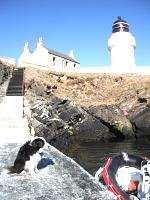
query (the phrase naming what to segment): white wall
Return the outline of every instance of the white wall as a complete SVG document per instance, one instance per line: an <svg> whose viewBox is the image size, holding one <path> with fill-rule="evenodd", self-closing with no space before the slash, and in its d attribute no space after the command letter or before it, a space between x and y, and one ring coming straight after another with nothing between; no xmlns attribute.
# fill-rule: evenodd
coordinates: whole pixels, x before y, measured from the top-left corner
<svg viewBox="0 0 150 200"><path fill-rule="evenodd" d="M135 39L131 34L132 33L126 32L115 32L117 33L113 33L108 41L108 45L109 49L111 52L111 66L117 70L122 70L119 68L126 68L127 71L135 67L135 63L134 50L136 46Z"/></svg>
<svg viewBox="0 0 150 200"><path fill-rule="evenodd" d="M43 39L41 38L39 38L39 40L37 44L37 46L34 52L32 54L31 52L29 48L29 47L28 43L25 43L24 49L22 54L21 55L18 60L18 66L20 67L29 66L29 64L35 67L38 66L43 66L47 67L51 69L56 69L78 67L80 66L80 64L64 58L57 55L52 54L48 49L44 47L43 43ZM73 52L72 53L73 55Z"/></svg>
<svg viewBox="0 0 150 200"><path fill-rule="evenodd" d="M47 49L43 47L37 47L33 53L32 56L32 62L39 65L46 66L50 66L50 56Z"/></svg>
<svg viewBox="0 0 150 200"><path fill-rule="evenodd" d="M71 68L67 68L69 69L65 68L56 70L58 69L54 70L58 72L79 73L101 73L106 74L104 73L113 74L137 74L146 75L150 75L150 66L137 66L129 70L124 69L118 70L115 69L117 68L113 68L110 66L96 66L98 67L92 66L94 67L88 66L90 67L85 67Z"/></svg>

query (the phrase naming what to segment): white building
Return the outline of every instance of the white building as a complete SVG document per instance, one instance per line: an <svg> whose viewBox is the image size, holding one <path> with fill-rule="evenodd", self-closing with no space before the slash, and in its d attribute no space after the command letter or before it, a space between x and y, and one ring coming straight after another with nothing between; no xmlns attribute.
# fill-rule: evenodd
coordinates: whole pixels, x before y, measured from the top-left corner
<svg viewBox="0 0 150 200"><path fill-rule="evenodd" d="M40 37L38 43L37 41L37 46L34 52L31 52L30 48L28 43L25 43L23 52L22 53L18 60L18 67L22 67L29 66L42 68L49 69L58 70L70 68L76 68L80 66L80 62L76 60L74 54L72 50L70 52L69 56L63 54L53 50L49 49L45 47L44 46L42 37Z"/></svg>
<svg viewBox="0 0 150 200"><path fill-rule="evenodd" d="M135 68L135 63L134 50L136 46L135 38L132 35L129 31L129 26L127 22L119 17L118 18L113 24L112 29L112 34L109 40L108 41L108 47L111 53L111 64L112 70L117 71L126 71L126 72L130 71Z"/></svg>

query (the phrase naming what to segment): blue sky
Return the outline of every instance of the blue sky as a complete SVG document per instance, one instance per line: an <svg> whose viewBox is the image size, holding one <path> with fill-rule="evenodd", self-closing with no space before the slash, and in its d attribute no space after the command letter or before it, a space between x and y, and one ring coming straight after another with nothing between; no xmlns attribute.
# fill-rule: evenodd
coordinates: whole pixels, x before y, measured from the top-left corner
<svg viewBox="0 0 150 200"><path fill-rule="evenodd" d="M6 56L18 59L23 49L24 43L28 41L32 51L36 48L36 44L39 37L42 36L46 47L50 48L68 55L71 49L73 49L77 59L81 62L81 66L106 66L110 65L110 53L108 50L107 43L108 39L111 35L112 28L112 24L117 18L117 16L121 16L130 24L130 31L135 37L137 46L135 52L136 64L140 66L146 65L150 66L150 0L0 0L0 56Z"/></svg>

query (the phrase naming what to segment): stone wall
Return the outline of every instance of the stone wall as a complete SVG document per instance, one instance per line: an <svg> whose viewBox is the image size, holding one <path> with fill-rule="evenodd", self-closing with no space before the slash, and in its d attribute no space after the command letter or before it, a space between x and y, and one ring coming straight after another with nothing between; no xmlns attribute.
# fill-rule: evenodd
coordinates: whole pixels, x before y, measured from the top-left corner
<svg viewBox="0 0 150 200"><path fill-rule="evenodd" d="M0 61L5 64L7 65L11 65L16 66L16 60L13 58L6 57L2 56L0 56Z"/></svg>

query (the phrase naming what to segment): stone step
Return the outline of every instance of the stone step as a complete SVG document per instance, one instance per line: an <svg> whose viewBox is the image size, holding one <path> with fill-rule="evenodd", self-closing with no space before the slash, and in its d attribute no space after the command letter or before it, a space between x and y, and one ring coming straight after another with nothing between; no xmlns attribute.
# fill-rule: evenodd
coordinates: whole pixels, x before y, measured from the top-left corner
<svg viewBox="0 0 150 200"><path fill-rule="evenodd" d="M13 73L12 74L12 78L11 78L8 86L6 95L9 96L22 96L23 94L23 69L16 69L18 68L14 69Z"/></svg>
<svg viewBox="0 0 150 200"><path fill-rule="evenodd" d="M15 85L11 85L9 88L9 90L13 88L14 89L23 89L22 85L17 85L19 84Z"/></svg>
<svg viewBox="0 0 150 200"><path fill-rule="evenodd" d="M7 92L7 96L17 96L19 95L17 94L21 94L19 96L24 96L23 95L23 91L17 90L10 90ZM10 95L10 94L11 94L12 95Z"/></svg>
<svg viewBox="0 0 150 200"><path fill-rule="evenodd" d="M23 96L23 93L21 92L11 91L13 92L7 92L7 96Z"/></svg>

